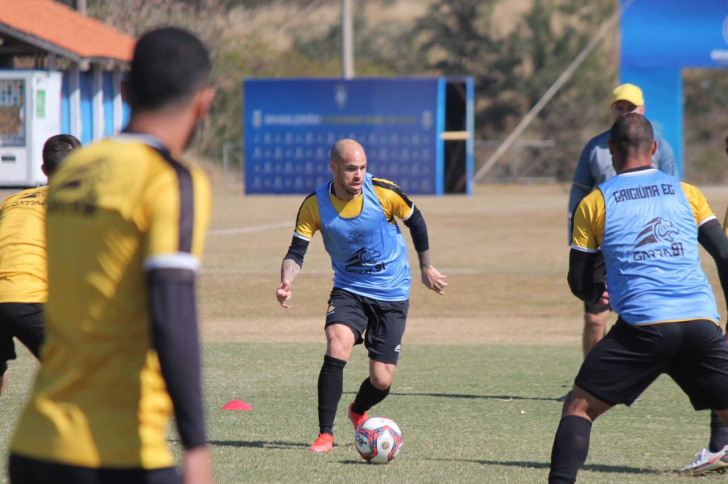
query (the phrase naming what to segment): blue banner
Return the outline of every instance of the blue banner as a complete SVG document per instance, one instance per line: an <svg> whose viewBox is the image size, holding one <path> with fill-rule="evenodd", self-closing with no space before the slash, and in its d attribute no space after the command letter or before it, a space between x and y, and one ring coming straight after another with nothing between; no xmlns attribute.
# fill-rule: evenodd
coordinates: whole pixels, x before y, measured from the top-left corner
<svg viewBox="0 0 728 484"><path fill-rule="evenodd" d="M249 194L272 194L311 193L319 185L331 179L329 164L330 149L338 139L353 138L363 145L367 156L368 172L399 184L403 191L413 194L443 194L443 143L438 136L444 129L444 106L445 78L430 79L257 79L244 81L245 192Z"/></svg>
<svg viewBox="0 0 728 484"><path fill-rule="evenodd" d="M684 173L683 162L683 95L681 74L682 68L715 67L728 67L728 1L721 0L621 0L621 5L627 8L621 18L621 52L620 83L634 83L642 89L645 97L646 113L657 133L661 134L673 148L680 176Z"/></svg>
<svg viewBox="0 0 728 484"><path fill-rule="evenodd" d="M622 65L630 68L699 67L715 67L728 65L728 3L724 0L634 0L623 15L621 24L622 50L621 60ZM622 0L622 5L629 4L628 0Z"/></svg>

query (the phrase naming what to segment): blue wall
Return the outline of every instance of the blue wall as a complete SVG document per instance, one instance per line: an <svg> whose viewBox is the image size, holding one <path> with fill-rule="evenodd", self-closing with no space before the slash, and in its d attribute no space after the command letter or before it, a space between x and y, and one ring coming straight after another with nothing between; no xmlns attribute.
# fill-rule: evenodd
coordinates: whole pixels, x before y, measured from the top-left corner
<svg viewBox="0 0 728 484"><path fill-rule="evenodd" d="M64 72L63 75L61 91L61 134L71 134L70 123L69 93L68 72Z"/></svg>
<svg viewBox="0 0 728 484"><path fill-rule="evenodd" d="M681 72L683 68L714 67L728 67L728 2L721 0L637 0L632 3L623 14L621 22L621 52L620 83L631 82L641 87L645 95L646 115L656 129L673 147L680 174L684 174L683 161L683 94ZM630 0L620 0L623 7Z"/></svg>
<svg viewBox="0 0 728 484"><path fill-rule="evenodd" d="M103 73L103 95L104 117L104 136L110 136L113 132L114 109L113 102L113 73Z"/></svg>
<svg viewBox="0 0 728 484"><path fill-rule="evenodd" d="M81 98L82 133L81 142L87 144L93 140L93 113L92 100L93 96L92 87L92 71L81 71L79 75ZM103 88L104 122L104 137L113 134L114 105L113 100L113 73L104 71L102 84ZM61 129L63 134L71 134L69 98L69 74L66 70L63 74L61 108ZM123 127L128 123L130 111L129 106L123 103Z"/></svg>
<svg viewBox="0 0 728 484"><path fill-rule="evenodd" d="M82 135L80 139L81 143L85 145L93 141L93 120L92 99L93 95L92 90L92 76L91 72L84 72L80 77L81 105L82 127Z"/></svg>

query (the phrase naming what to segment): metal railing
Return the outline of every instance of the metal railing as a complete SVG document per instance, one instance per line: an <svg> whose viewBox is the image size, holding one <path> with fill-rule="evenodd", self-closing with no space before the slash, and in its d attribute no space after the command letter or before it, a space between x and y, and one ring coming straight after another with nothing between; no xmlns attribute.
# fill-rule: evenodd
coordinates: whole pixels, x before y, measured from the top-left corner
<svg viewBox="0 0 728 484"><path fill-rule="evenodd" d="M574 173L580 154L587 142L579 140L552 140L521 140L515 141L501 159L486 174L480 182L485 183L500 183L504 182L521 183L567 182L573 180ZM498 149L502 142L498 140L475 140L475 171Z"/></svg>
<svg viewBox="0 0 728 484"><path fill-rule="evenodd" d="M223 181L224 185L242 184L244 179L244 141L230 141L224 143L222 151L223 157L222 163Z"/></svg>

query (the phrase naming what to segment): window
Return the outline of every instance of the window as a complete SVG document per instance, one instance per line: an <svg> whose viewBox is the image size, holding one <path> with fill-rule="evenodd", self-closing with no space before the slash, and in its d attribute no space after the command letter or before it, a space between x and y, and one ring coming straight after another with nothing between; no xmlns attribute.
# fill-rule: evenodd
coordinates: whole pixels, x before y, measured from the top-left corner
<svg viewBox="0 0 728 484"><path fill-rule="evenodd" d="M8 80L0 80L0 146L26 146L26 124L25 113L26 81L18 79Z"/></svg>

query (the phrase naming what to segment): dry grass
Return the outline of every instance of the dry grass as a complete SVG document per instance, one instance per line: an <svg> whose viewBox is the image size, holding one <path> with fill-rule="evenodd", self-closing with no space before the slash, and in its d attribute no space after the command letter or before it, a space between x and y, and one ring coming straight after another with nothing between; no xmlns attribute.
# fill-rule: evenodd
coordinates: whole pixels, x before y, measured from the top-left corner
<svg viewBox="0 0 728 484"><path fill-rule="evenodd" d="M474 197L414 197L427 221L435 266L448 276L449 285L444 298L428 291L416 279L413 285L410 314L405 341L409 343L528 343L579 344L581 332L581 305L570 293L566 281L568 250L566 242L567 187L558 185L542 186L509 186L479 186ZM296 280L290 310L280 309L273 295L279 282L280 262L289 244L301 196L242 196L238 191L220 190L216 193L216 207L207 246L207 253L200 285L203 334L208 341L323 341L322 327L332 275L330 264L318 234L311 243L301 276ZM728 189L712 188L703 191L721 220L728 200ZM704 266L714 286L721 310L725 315L724 304L712 259L704 253ZM275 224L279 227L243 233L222 234L215 231ZM410 253L410 264L416 268L416 259L405 227Z"/></svg>
<svg viewBox="0 0 728 484"><path fill-rule="evenodd" d="M525 483L545 482L554 430L557 426L560 404L552 400L566 391L580 362L581 308L566 287L567 246L565 224L566 186L480 186L473 197L415 197L428 222L434 261L451 281L444 298L427 291L418 283L414 285L406 345L391 396L375 410L396 419L405 431L406 449L396 462L386 467L359 465L343 414L366 370L364 350L355 351L347 371L334 453L315 457L305 450L316 432L316 379L324 346L322 327L332 272L319 236L314 239L302 274L295 284L291 311L281 310L274 298L280 262L290 240L294 217L303 197L244 197L237 191L219 189L199 288L205 353L205 396L210 445L218 482L392 482ZM708 437L708 415L694 413L682 392L667 378L661 378L641 397L637 407L615 409L595 425L589 459L578 480L587 484L688 482L670 470L687 464ZM6 417L0 425L0 458L7 458L7 444L37 365L29 354L23 350L11 367L11 385L1 398ZM721 218L728 199L728 189L703 190ZM254 412L228 412L219 410L226 401L242 398L254 407ZM717 276L709 257L703 263L717 290ZM182 449L173 433L169 435L178 458ZM716 482L724 477L718 474L700 480ZM219 231L247 228L248 232L224 233ZM275 228L254 230L265 224Z"/></svg>

